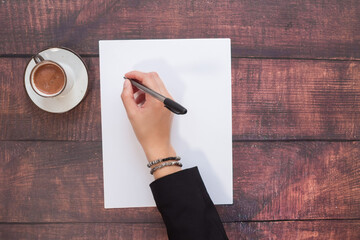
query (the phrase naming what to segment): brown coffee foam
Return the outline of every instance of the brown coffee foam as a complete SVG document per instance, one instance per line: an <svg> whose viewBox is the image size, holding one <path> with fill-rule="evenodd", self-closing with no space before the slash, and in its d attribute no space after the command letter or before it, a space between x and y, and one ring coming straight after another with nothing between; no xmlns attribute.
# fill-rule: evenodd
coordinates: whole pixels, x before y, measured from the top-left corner
<svg viewBox="0 0 360 240"><path fill-rule="evenodd" d="M61 91L63 88L65 84L65 76L63 72L59 67L54 64L50 63L47 63L42 65L38 67L34 73L33 80L33 82L36 88L40 91L46 94L55 94Z"/></svg>

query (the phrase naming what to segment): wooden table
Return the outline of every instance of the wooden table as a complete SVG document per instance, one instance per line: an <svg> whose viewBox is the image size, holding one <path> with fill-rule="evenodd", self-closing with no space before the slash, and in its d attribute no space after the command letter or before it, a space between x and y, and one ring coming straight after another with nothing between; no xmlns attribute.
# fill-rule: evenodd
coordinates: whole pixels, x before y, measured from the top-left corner
<svg viewBox="0 0 360 240"><path fill-rule="evenodd" d="M360 4L358 0L337 0L307 1L303 0L261 1L204 0L114 1L109 0L87 1L44 1L20 1L0 0L0 239L167 239L166 231L156 208L116 209L104 210L99 82L98 39L136 39L229 37L232 41L232 97L233 109L234 205L217 207L230 239L360 239ZM23 87L23 73L27 62L34 53L51 46L65 46L81 54L89 68L90 90L83 102L73 110L64 114L50 114L39 109L30 101Z"/></svg>

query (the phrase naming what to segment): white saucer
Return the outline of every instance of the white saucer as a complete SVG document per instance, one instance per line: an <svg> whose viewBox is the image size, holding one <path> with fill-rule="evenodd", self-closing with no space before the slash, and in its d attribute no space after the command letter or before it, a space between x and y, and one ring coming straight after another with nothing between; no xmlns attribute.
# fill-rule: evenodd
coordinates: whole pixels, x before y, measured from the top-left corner
<svg viewBox="0 0 360 240"><path fill-rule="evenodd" d="M64 113L76 107L82 100L85 96L88 88L88 73L85 64L79 55L66 48L50 48L38 53L46 60L51 60L59 64L64 70L68 78L73 84L72 88L68 91L65 91L55 97L47 98L39 96L31 87L29 78L32 70L36 64L33 58L27 64L24 75L24 82L26 91L32 101L42 110L53 113Z"/></svg>

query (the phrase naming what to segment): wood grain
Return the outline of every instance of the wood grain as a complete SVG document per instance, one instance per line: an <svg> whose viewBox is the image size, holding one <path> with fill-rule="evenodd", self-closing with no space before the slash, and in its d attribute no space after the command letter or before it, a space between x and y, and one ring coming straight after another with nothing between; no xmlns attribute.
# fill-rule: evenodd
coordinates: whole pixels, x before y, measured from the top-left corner
<svg viewBox="0 0 360 240"><path fill-rule="evenodd" d="M359 62L325 61L270 60L262 60L249 59L233 61L233 82L232 86L233 116L233 134L235 140L300 139L345 139L358 140L360 136L360 68Z"/></svg>
<svg viewBox="0 0 360 240"><path fill-rule="evenodd" d="M52 46L63 46L68 47L82 54L98 54L98 39L147 39L170 38L196 38L223 37L232 39L232 56L237 57L305 58L336 59L360 59L360 45L359 41L360 25L360 6L357 0L348 0L342 1L332 0L318 1L296 0L284 1L262 0L233 1L229 0L219 1L189 1L163 0L154 2L102 0L96 1L55 1L50 4L46 1L0 1L0 25L5 27L0 28L0 55L27 54L33 54L44 48Z"/></svg>
<svg viewBox="0 0 360 240"><path fill-rule="evenodd" d="M304 221L266 222L258 222L225 224L225 228L230 239L238 240L239 239L316 239L331 240L344 239L351 240L360 238L360 222L358 221Z"/></svg>
<svg viewBox="0 0 360 240"><path fill-rule="evenodd" d="M265 220L290 219L344 219L349 218L358 219L360 215L360 142L298 142L252 142L234 143L233 149L234 187L234 207L224 206L221 210L221 215L236 215L240 219Z"/></svg>
<svg viewBox="0 0 360 240"><path fill-rule="evenodd" d="M233 145L234 165L234 205L217 206L222 221L229 222L248 220L320 219L358 219L360 215L360 142L238 142ZM39 223L54 222L117 222L126 223L163 222L156 208L104 209L101 142L33 141L0 141L0 222L35 222Z"/></svg>
<svg viewBox="0 0 360 240"><path fill-rule="evenodd" d="M140 239L144 240L148 239L167 240L166 227L162 224L132 224L110 223L81 223L77 224L69 223L67 224L62 223L58 224L0 224L0 239L34 240L38 240L59 239L96 240L106 239L119 240ZM228 223L224 224L228 236L230 240L250 239L313 239L336 240L338 239L351 240L360 238L360 221L301 221L296 222L292 221L280 222L246 222Z"/></svg>
<svg viewBox="0 0 360 240"><path fill-rule="evenodd" d="M167 238L166 230L163 224L130 224L108 223L83 223L77 224L70 223L66 224L0 224L0 239L8 240L12 239L21 240L47 240L51 239L64 240L76 239L77 240L92 240L90 239L99 240L103 239L114 240L125 240L138 239L144 240L149 239L166 240Z"/></svg>
<svg viewBox="0 0 360 240"><path fill-rule="evenodd" d="M322 61L251 59L233 59L232 68L233 140L284 140L288 139L355 140L360 140L360 62L350 61ZM0 99L0 140L72 140L101 141L100 95L99 70L98 58L84 58L89 68L90 82L89 94L79 106L66 114L51 114L38 109L31 101L23 89L23 70L27 63L26 59L20 58L0 59L0 86L1 90Z"/></svg>

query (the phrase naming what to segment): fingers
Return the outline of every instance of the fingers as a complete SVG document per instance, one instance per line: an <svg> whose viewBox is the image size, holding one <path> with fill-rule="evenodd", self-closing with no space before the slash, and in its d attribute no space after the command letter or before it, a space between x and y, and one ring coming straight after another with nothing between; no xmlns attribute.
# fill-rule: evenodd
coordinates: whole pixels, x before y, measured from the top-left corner
<svg viewBox="0 0 360 240"><path fill-rule="evenodd" d="M159 88L157 82L148 74L150 73L145 73L138 71L132 71L130 72L125 74L126 79L127 78L134 79L140 82L146 86L156 91L159 91Z"/></svg>
<svg viewBox="0 0 360 240"><path fill-rule="evenodd" d="M129 118L135 114L138 109L136 102L134 98L134 94L133 89L129 80L125 79L123 89L121 96L124 106L129 117Z"/></svg>
<svg viewBox="0 0 360 240"><path fill-rule="evenodd" d="M137 80L146 86L154 90L167 97L170 97L171 99L171 96L167 90L163 82L159 76L156 72L145 73L137 71L132 71L130 72L125 74L125 77L135 79Z"/></svg>

